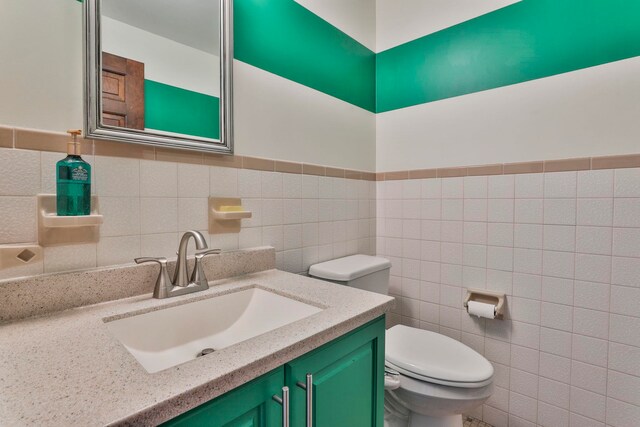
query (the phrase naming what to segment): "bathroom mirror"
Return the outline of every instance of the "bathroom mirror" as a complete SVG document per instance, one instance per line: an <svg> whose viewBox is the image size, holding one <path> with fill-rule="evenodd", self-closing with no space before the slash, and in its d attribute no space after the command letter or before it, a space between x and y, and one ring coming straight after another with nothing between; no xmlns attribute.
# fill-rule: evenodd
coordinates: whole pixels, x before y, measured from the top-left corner
<svg viewBox="0 0 640 427"><path fill-rule="evenodd" d="M233 153L232 110L232 0L84 0L85 64L85 133L87 137L161 146L227 153Z"/></svg>

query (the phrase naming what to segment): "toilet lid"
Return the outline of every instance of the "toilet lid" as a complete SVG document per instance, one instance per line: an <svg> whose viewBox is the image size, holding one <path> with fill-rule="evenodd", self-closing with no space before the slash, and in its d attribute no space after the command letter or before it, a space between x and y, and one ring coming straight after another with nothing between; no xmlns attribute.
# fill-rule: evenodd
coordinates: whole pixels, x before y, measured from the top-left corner
<svg viewBox="0 0 640 427"><path fill-rule="evenodd" d="M467 387L486 385L493 375L494 369L489 361L471 348L456 340L441 334L402 325L397 325L386 331L386 360L406 375L419 379L441 384L454 385L459 382L461 386Z"/></svg>

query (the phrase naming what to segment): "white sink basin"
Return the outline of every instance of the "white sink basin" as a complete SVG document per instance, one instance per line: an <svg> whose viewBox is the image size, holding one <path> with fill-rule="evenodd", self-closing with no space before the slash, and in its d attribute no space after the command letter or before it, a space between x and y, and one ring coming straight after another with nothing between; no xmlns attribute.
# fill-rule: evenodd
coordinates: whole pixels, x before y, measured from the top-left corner
<svg viewBox="0 0 640 427"><path fill-rule="evenodd" d="M112 321L106 323L107 327L150 374L195 359L204 348L218 350L273 330L322 311L320 308L258 288L251 288L240 291Z"/></svg>

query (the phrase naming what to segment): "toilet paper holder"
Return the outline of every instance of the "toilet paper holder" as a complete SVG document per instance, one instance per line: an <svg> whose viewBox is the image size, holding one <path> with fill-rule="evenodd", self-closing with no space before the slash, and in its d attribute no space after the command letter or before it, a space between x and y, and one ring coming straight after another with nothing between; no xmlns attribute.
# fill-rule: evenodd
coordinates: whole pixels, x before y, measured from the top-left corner
<svg viewBox="0 0 640 427"><path fill-rule="evenodd" d="M482 289L473 289L469 288L463 304L468 311L468 302L473 301L495 305L495 319L504 319L504 314L505 294Z"/></svg>

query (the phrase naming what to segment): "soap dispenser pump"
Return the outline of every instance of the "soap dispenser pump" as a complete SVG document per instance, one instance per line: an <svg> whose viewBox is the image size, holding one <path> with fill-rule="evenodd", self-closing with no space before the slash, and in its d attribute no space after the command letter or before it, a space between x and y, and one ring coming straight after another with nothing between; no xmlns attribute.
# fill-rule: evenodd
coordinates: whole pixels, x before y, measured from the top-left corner
<svg viewBox="0 0 640 427"><path fill-rule="evenodd" d="M72 136L72 140L67 143L67 157L56 163L57 205L57 216L73 216L90 215L91 205L91 166L81 158L81 145L77 138L81 134L81 130L69 130L68 133Z"/></svg>

